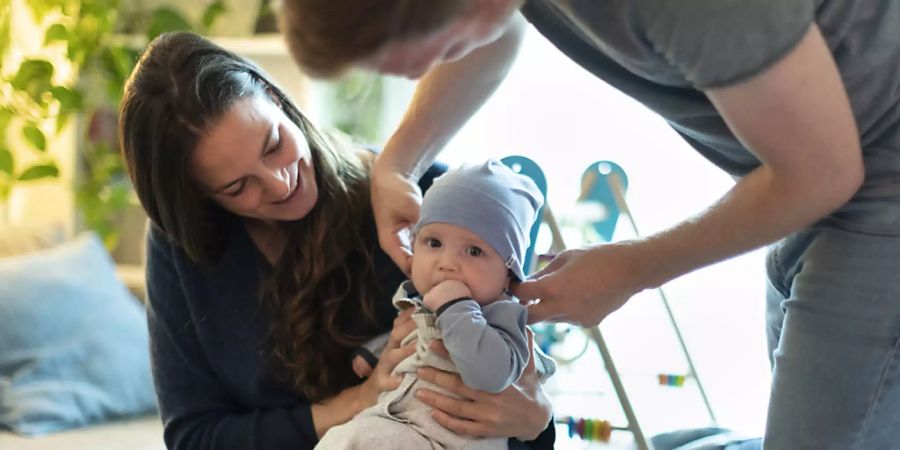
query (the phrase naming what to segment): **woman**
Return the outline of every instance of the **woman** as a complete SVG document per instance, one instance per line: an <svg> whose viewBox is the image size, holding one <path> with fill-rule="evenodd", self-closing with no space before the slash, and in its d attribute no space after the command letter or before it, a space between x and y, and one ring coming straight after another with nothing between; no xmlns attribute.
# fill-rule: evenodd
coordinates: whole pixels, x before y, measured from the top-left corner
<svg viewBox="0 0 900 450"><path fill-rule="evenodd" d="M161 36L146 49L126 86L120 113L121 145L136 192L151 221L147 248L148 306L153 368L167 446L174 449L310 449L327 430L375 403L379 393L397 387L389 372L415 349L397 345L415 326L406 314L396 318L389 296L405 277L378 248L368 191L372 153L318 132L285 95L255 66L194 34L178 33ZM545 428L551 412L541 388L527 375L516 386L494 396L460 389L457 378L437 377L435 381L483 406L485 414L471 419L494 436L537 437ZM355 347L388 329L391 336L374 372L361 384L350 365ZM510 444L524 448L552 448L552 426L536 442ZM423 190L442 169L432 166L419 182Z"/></svg>
<svg viewBox="0 0 900 450"><path fill-rule="evenodd" d="M656 287L683 274L775 241L766 263L769 277L767 327L774 376L764 443L767 449L859 449L896 448L900 435L897 348L900 343L900 279L896 275L896 256L900 251L900 78L888 68L900 67L900 2L893 0L690 0L455 0L333 1L285 0L283 26L296 60L311 73L330 74L355 66L416 78L423 75L411 109L377 161L373 173L373 202L381 243L399 265L409 260L395 234L416 217L415 179L456 131L475 112L506 75L522 39L524 18L566 55L599 78L660 114L694 149L738 180L735 187L707 210L661 233L643 239L565 252L536 277L521 284L515 292L520 299L541 299L529 312L529 321L552 320L594 325L641 290Z"/></svg>

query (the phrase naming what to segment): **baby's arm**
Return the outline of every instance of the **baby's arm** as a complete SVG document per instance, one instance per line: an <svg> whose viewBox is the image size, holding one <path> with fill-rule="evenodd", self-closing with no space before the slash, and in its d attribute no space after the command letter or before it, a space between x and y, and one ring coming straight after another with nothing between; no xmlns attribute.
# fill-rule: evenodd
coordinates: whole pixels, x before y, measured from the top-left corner
<svg viewBox="0 0 900 450"><path fill-rule="evenodd" d="M437 312L437 323L442 333L444 343L465 384L472 388L494 393L502 391L517 380L526 366L529 358L526 329L527 309L516 301L502 300L481 307L472 299L459 299L445 304Z"/></svg>

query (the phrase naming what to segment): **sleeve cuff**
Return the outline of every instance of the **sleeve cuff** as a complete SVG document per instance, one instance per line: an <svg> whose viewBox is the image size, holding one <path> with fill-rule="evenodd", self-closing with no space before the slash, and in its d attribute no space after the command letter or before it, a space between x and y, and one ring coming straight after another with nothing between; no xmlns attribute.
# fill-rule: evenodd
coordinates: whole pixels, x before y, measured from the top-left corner
<svg viewBox="0 0 900 450"><path fill-rule="evenodd" d="M364 347L358 347L354 352L354 354L361 357L374 369L377 365L379 360L370 350Z"/></svg>
<svg viewBox="0 0 900 450"><path fill-rule="evenodd" d="M460 298L454 299L447 302L440 306L436 312L435 310L435 316L439 317L441 314L452 306L458 303L473 299L466 297L462 297Z"/></svg>

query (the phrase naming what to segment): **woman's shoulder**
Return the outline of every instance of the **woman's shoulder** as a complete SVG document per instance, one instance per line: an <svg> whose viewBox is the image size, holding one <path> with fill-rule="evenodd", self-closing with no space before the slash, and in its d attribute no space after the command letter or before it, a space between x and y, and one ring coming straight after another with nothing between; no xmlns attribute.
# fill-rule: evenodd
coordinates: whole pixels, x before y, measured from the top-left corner
<svg viewBox="0 0 900 450"><path fill-rule="evenodd" d="M195 261L178 241L157 224L148 220L146 239L146 253L148 265L155 264L162 259L177 263L180 266L194 266L199 267L216 265L219 260L225 258L237 248L241 249L246 246L241 245L240 223L227 217L222 217L227 223L222 224L227 230L212 252L210 261Z"/></svg>

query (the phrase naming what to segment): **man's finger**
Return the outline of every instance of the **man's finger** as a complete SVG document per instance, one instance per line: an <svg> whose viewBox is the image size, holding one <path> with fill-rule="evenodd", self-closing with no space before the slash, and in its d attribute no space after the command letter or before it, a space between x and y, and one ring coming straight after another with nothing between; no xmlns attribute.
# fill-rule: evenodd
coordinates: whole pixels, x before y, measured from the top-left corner
<svg viewBox="0 0 900 450"><path fill-rule="evenodd" d="M403 214L403 218L410 224L416 224L419 219L420 208L422 200L422 195L417 192L412 192L410 195L410 203L404 206L402 210Z"/></svg>
<svg viewBox="0 0 900 450"><path fill-rule="evenodd" d="M526 302L540 298L541 298L541 285L539 279L528 279L517 284L512 287L513 294L522 302Z"/></svg>
<svg viewBox="0 0 900 450"><path fill-rule="evenodd" d="M528 306L528 312L527 323L530 324L547 321L555 322L560 318L559 313L556 309L553 301L543 300L539 302Z"/></svg>
<svg viewBox="0 0 900 450"><path fill-rule="evenodd" d="M543 277L556 271L563 267L565 263L569 258L569 254L564 252L557 255L544 267L535 273L529 278L535 279Z"/></svg>
<svg viewBox="0 0 900 450"><path fill-rule="evenodd" d="M403 243L398 233L388 232L385 233L379 232L379 243L384 251L405 274L409 274L411 267L411 261L412 253Z"/></svg>

